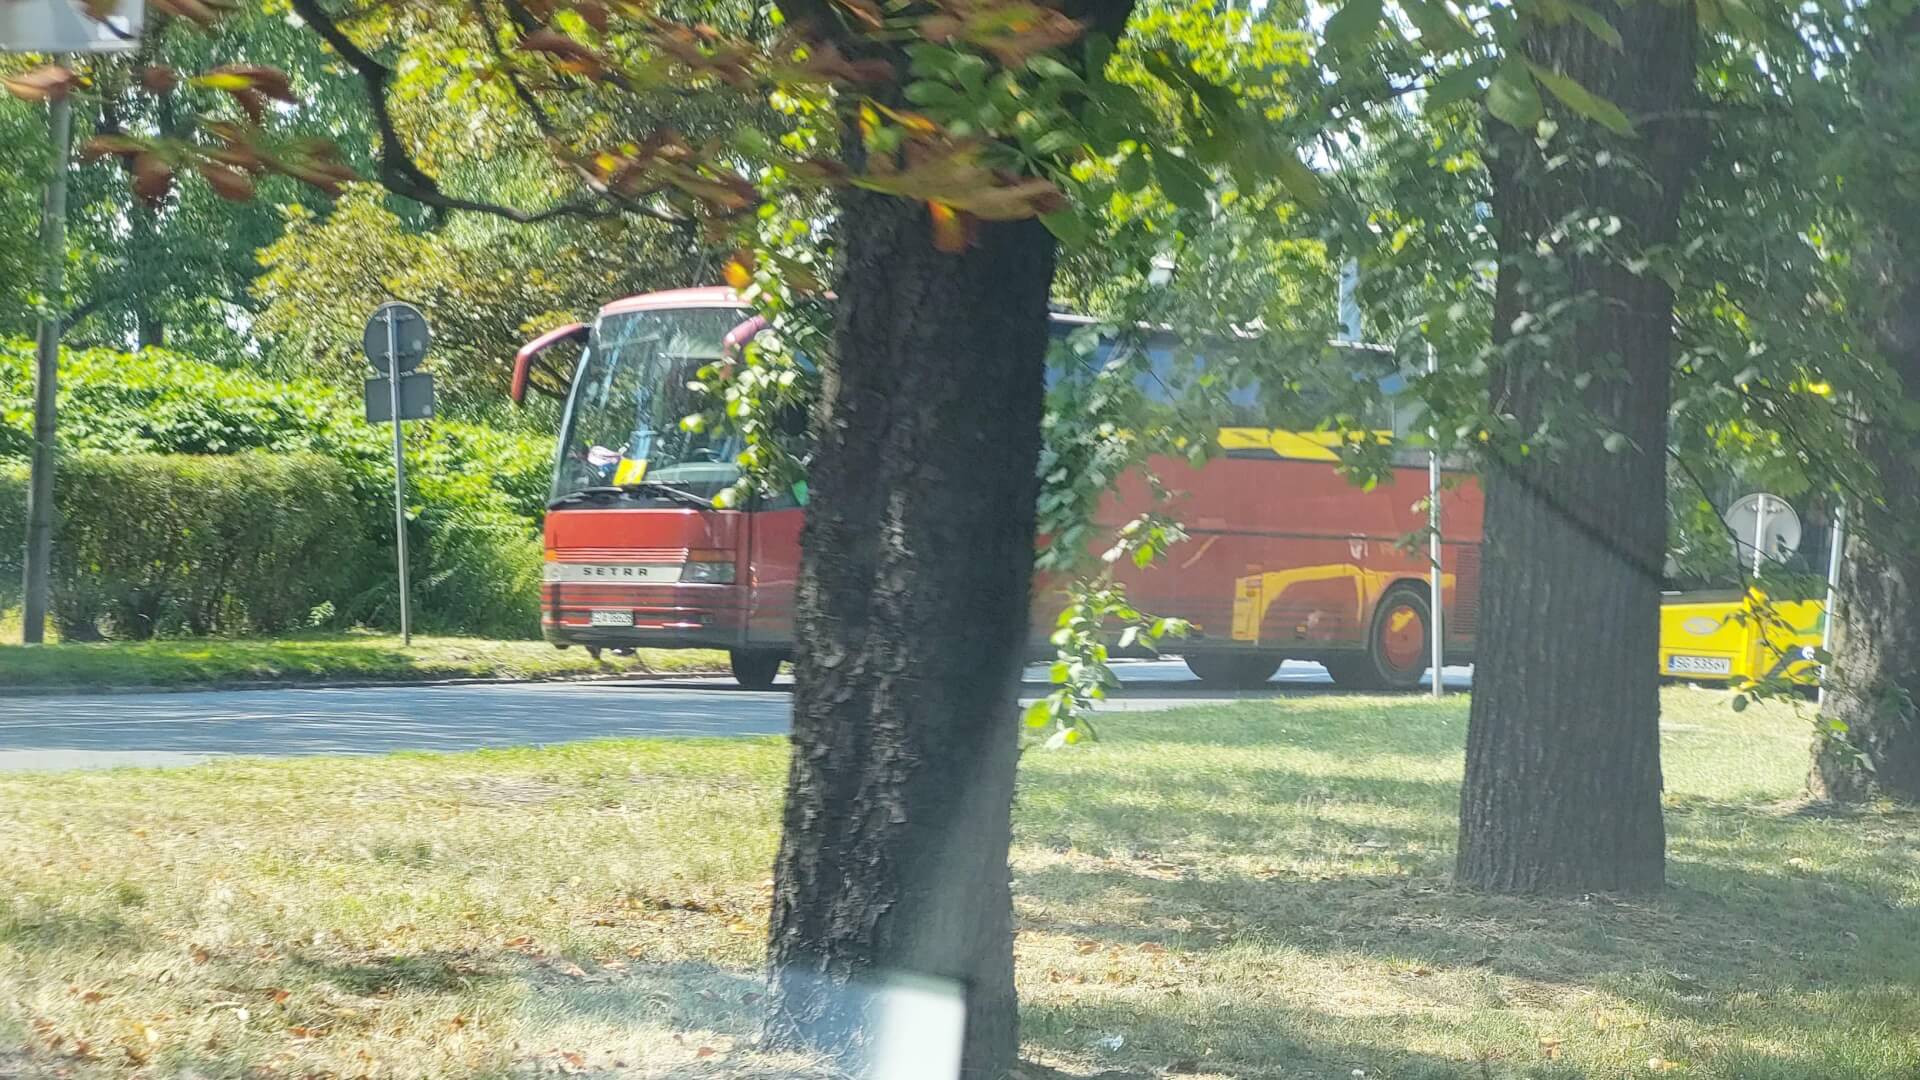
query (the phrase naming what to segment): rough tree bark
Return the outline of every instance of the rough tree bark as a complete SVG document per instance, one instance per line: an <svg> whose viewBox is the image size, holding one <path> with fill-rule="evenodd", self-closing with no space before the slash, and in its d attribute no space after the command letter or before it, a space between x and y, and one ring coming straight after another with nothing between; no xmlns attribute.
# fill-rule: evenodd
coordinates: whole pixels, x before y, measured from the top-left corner
<svg viewBox="0 0 1920 1080"><path fill-rule="evenodd" d="M925 207L857 192L845 197L840 218L846 265L839 287L836 361L828 368L809 481L813 497L803 540L792 758L772 917L770 1035L776 1043L858 1053L873 1034L874 992L894 982L939 979L965 999L965 1075L996 1078L1013 1065L1017 1042L1007 858L1018 733L1017 686L1027 628L1053 239L1037 221L987 226L963 256L935 251Z"/></svg>
<svg viewBox="0 0 1920 1080"><path fill-rule="evenodd" d="M1823 719L1845 725L1838 739L1823 733L1815 742L1809 788L1814 796L1844 802L1864 801L1878 793L1920 802L1920 722L1914 707L1920 699L1920 438L1909 424L1891 415L1855 429L1853 447L1878 479L1878 500L1850 507L1855 523L1840 582L1841 605L1834 614L1834 669L1823 704ZM1907 403L1920 403L1920 247L1919 209L1890 181L1920 128L1920 12L1909 12L1875 30L1872 49L1857 64L1861 72L1858 206L1866 238L1858 261L1871 294L1872 333L1880 355L1900 381Z"/></svg>
<svg viewBox="0 0 1920 1080"><path fill-rule="evenodd" d="M1556 395L1575 395L1597 422L1577 426L1570 416L1552 427L1558 445L1496 456L1487 467L1481 610L1456 874L1467 885L1507 892L1639 891L1660 888L1665 878L1658 721L1657 619L1665 539L1665 446L1673 342L1671 289L1654 273L1634 274L1621 265L1620 249L1672 242L1680 203L1694 164L1699 131L1676 116L1693 99L1695 14L1691 3L1618 5L1594 3L1621 35L1623 48L1611 49L1577 21L1534 29L1523 46L1528 60L1567 75L1634 118L1637 138L1608 138L1597 126L1555 109L1561 132L1610 149L1613 167L1550 167L1533 134L1498 125L1493 166L1501 259L1495 309L1496 340L1505 350L1493 376L1494 408L1513 415L1524 439L1555 409ZM1623 226L1604 251L1582 254L1555 230L1596 213L1618 215ZM1583 298L1543 345L1519 318L1562 295ZM1634 159L1646 172L1620 165Z"/></svg>
<svg viewBox="0 0 1920 1080"><path fill-rule="evenodd" d="M1017 691L1028 627L1049 300L1056 255L1055 239L1036 221L981 225L964 254L939 252L925 206L851 189L840 197L835 356L828 358L815 435L798 595L793 745L770 926L767 1043L857 1060L890 1041L885 992L897 988L952 992L963 1006L961 1070L969 1080L997 1080L1015 1065L1018 1048L1008 853L1019 725ZM886 58L904 73L903 57L869 40L846 37L833 7L808 0L785 0L790 20L856 54ZM1091 29L1117 38L1132 8L1132 0L1065 0L1056 6ZM912 1068L936 1075L927 1031L906 1033ZM857 138L848 137L850 165L863 168Z"/></svg>

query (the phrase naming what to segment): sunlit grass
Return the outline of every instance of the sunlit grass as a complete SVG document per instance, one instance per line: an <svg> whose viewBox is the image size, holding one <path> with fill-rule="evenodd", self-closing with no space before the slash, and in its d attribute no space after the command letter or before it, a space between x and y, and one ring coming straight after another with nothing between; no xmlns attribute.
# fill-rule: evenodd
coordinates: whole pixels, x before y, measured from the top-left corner
<svg viewBox="0 0 1920 1080"><path fill-rule="evenodd" d="M366 633L318 633L266 639L186 638L153 641L20 646L17 625L0 646L0 693L9 687L179 686L252 682L474 678L542 678L626 672L724 671L725 655L701 650L674 651L642 650L634 658L606 654L597 662L580 649L559 650L543 642L418 636L405 648L397 635Z"/></svg>
<svg viewBox="0 0 1920 1080"><path fill-rule="evenodd" d="M1920 817L1887 808L1834 818L1799 802L1809 725L1785 705L1730 712L1719 694L1672 690L1665 701L1671 887L1657 899L1516 900L1456 890L1449 881L1466 702L1325 695L1109 718L1098 745L1024 759L1014 860L1027 1055L1073 1071L1190 1069L1220 1077L1570 1078L1688 1077L1912 1080L1920 1069ZM500 1075L576 1069L668 1077L792 1075L805 1068L751 1051L785 745L779 740L596 742L552 749L376 759L225 762L188 769L0 778L0 1074L12 1041L24 1067L106 1076L145 1066L153 1075Z"/></svg>

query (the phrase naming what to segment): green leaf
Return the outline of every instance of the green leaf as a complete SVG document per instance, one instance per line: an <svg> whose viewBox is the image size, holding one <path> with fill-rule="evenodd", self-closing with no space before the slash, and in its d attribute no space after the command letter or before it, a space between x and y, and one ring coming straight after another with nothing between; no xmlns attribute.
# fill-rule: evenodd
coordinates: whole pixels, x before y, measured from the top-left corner
<svg viewBox="0 0 1920 1080"><path fill-rule="evenodd" d="M1294 154L1290 152L1281 154L1276 162L1275 175L1293 198L1308 208L1321 208L1327 203L1327 197L1318 175Z"/></svg>
<svg viewBox="0 0 1920 1080"><path fill-rule="evenodd" d="M1044 132L1032 143L1033 153L1043 156L1052 156L1083 145L1081 138L1077 132L1069 129L1059 128Z"/></svg>
<svg viewBox="0 0 1920 1080"><path fill-rule="evenodd" d="M1343 52L1364 45L1375 36L1383 15L1383 0L1348 0L1327 22L1324 29L1325 42L1333 49Z"/></svg>
<svg viewBox="0 0 1920 1080"><path fill-rule="evenodd" d="M1622 49L1623 45L1621 36L1616 28L1599 12L1576 0L1569 0L1569 14L1583 25L1600 40L1617 50Z"/></svg>
<svg viewBox="0 0 1920 1080"><path fill-rule="evenodd" d="M1070 67L1056 58L1045 54L1037 54L1028 60L1027 67L1043 81L1061 82L1077 88L1084 83L1081 77Z"/></svg>
<svg viewBox="0 0 1920 1080"><path fill-rule="evenodd" d="M1025 725L1030 728L1039 728L1044 727L1050 722L1052 705L1050 698L1043 698L1033 703L1024 711L1023 718Z"/></svg>
<svg viewBox="0 0 1920 1080"><path fill-rule="evenodd" d="M1543 105L1528 70L1529 65L1515 58L1510 58L1503 62L1492 78L1488 91L1487 102L1489 111L1497 118L1521 130L1530 131L1537 125L1544 114Z"/></svg>
<svg viewBox="0 0 1920 1080"><path fill-rule="evenodd" d="M1197 213L1205 213L1210 209L1206 193L1211 183L1204 171L1192 161L1168 152L1155 151L1152 156L1152 166L1161 188L1171 202L1182 209Z"/></svg>
<svg viewBox="0 0 1920 1080"><path fill-rule="evenodd" d="M1083 247L1091 241L1093 232L1090 226L1071 207L1041 215L1039 220L1061 243L1071 247Z"/></svg>
<svg viewBox="0 0 1920 1080"><path fill-rule="evenodd" d="M1435 113L1453 104L1477 95L1480 89L1479 82L1483 72L1474 66L1455 70L1436 79L1427 89L1422 108L1429 113Z"/></svg>
<svg viewBox="0 0 1920 1080"><path fill-rule="evenodd" d="M1539 81L1557 98L1570 109L1620 135L1633 135L1633 124L1616 105L1592 93L1576 81L1560 73L1528 61L1526 66Z"/></svg>
<svg viewBox="0 0 1920 1080"><path fill-rule="evenodd" d="M1129 155L1123 160L1118 169L1117 184L1123 191L1136 192L1146 187L1151 181L1151 174L1148 161L1142 153L1136 152Z"/></svg>
<svg viewBox="0 0 1920 1080"><path fill-rule="evenodd" d="M942 107L959 108L966 103L964 98L960 93L947 83L928 80L923 80L909 83L904 90L904 96L912 103L925 107Z"/></svg>
<svg viewBox="0 0 1920 1080"><path fill-rule="evenodd" d="M1476 42L1475 36L1445 5L1443 0L1400 0L1400 6L1419 31L1421 47L1431 53L1441 54L1467 48Z"/></svg>

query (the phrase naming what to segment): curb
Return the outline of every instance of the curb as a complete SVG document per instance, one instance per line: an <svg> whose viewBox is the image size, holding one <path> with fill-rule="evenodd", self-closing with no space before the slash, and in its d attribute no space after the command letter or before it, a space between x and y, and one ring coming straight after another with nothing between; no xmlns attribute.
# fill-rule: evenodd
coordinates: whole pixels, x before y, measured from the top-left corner
<svg viewBox="0 0 1920 1080"><path fill-rule="evenodd" d="M0 687L0 698L111 696L171 693L325 689L416 688L569 683L661 682L680 679L724 677L728 672L716 669L708 671L646 672L541 676L370 678L344 680L291 680L209 681L200 683L88 685L77 684Z"/></svg>

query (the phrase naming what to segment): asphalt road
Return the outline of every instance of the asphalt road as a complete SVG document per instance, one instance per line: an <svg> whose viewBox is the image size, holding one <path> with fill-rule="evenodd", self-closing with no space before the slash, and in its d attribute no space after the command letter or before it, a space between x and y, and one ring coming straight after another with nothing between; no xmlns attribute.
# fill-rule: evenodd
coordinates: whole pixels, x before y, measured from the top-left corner
<svg viewBox="0 0 1920 1080"><path fill-rule="evenodd" d="M744 691L723 678L688 678L665 681L176 692L49 697L0 697L0 771L147 765L189 765L225 756L278 756L382 753L401 750L442 751L549 744L601 737L758 735L783 733L789 726L790 704L787 690ZM1319 665L1290 662L1260 691L1218 691L1203 689L1177 660L1117 664L1126 689L1102 707L1108 710L1152 709L1331 688ZM1448 668L1447 685L1463 689L1469 684L1469 669ZM1026 694L1044 694L1044 672L1030 670Z"/></svg>

